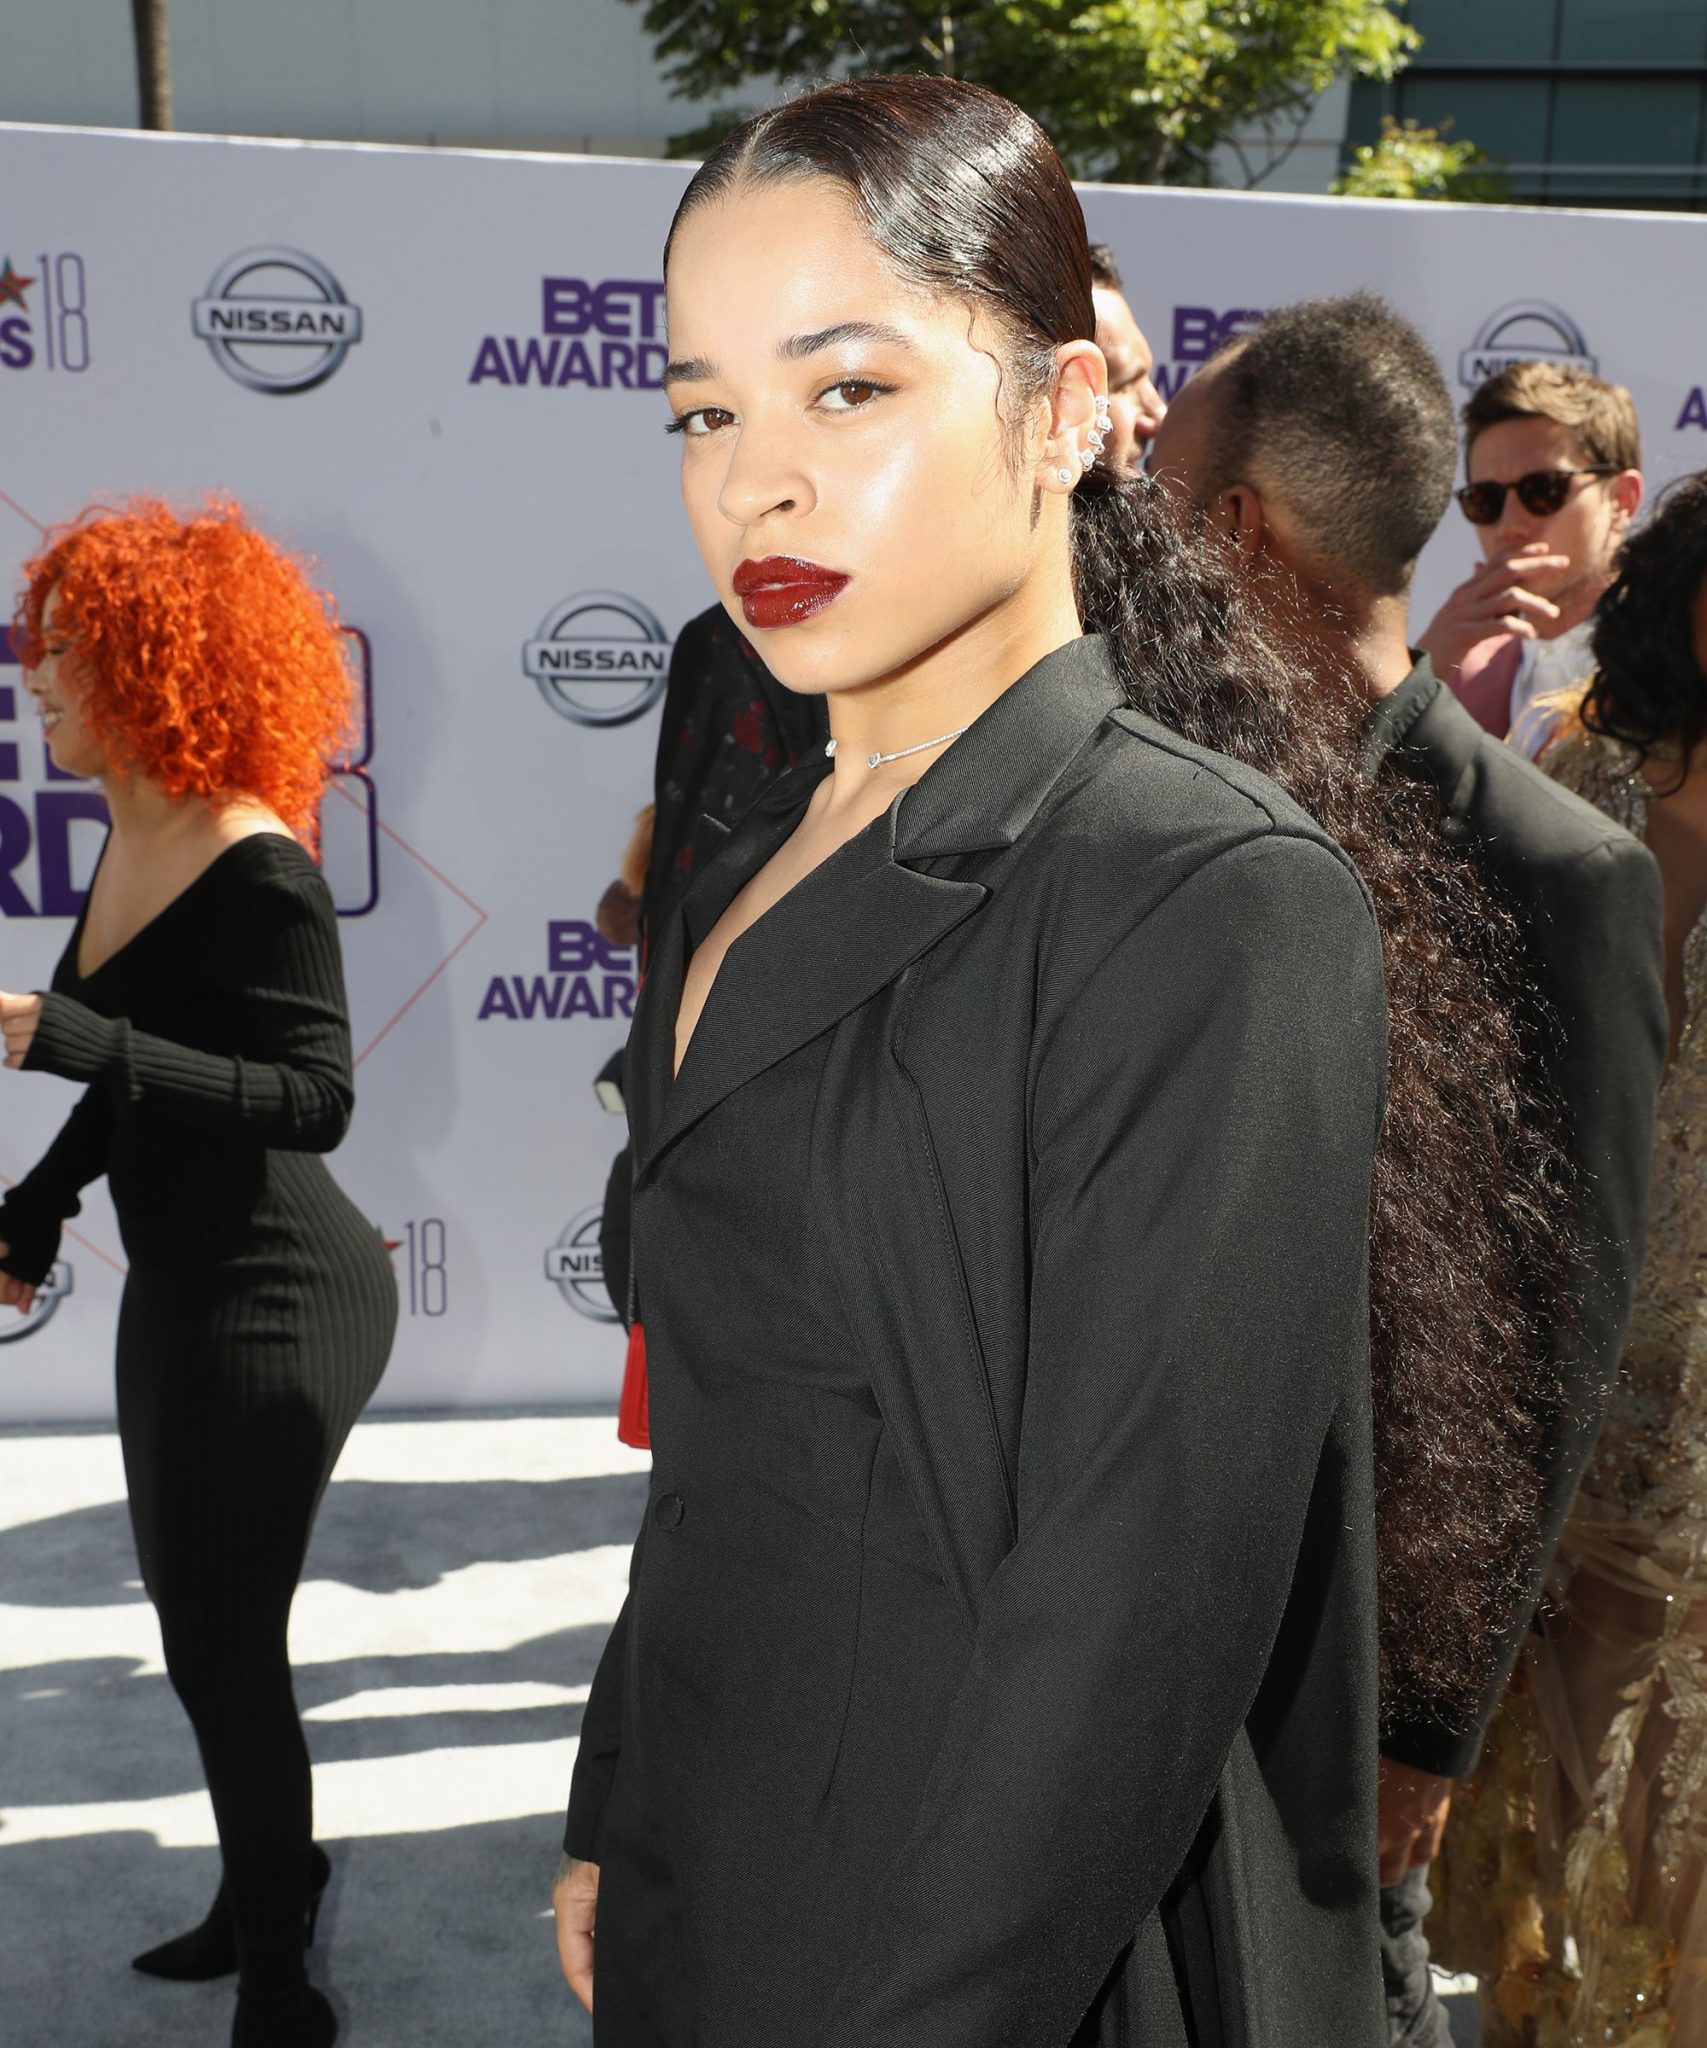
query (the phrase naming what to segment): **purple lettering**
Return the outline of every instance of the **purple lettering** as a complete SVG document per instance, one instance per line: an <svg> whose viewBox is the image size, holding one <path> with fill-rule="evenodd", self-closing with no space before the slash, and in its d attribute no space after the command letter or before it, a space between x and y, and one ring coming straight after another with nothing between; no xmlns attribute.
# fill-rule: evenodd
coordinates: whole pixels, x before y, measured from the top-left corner
<svg viewBox="0 0 1707 2048"><path fill-rule="evenodd" d="M589 975L577 975L570 984L568 1001L561 1014L566 1018L581 1015L598 1018L599 1012Z"/></svg>
<svg viewBox="0 0 1707 2048"><path fill-rule="evenodd" d="M104 827L110 822L106 802L95 790L39 791L35 800L37 854L41 916L74 917L81 908L85 892L73 883L71 854L72 824L81 820Z"/></svg>
<svg viewBox="0 0 1707 2048"><path fill-rule="evenodd" d="M590 296L585 282L579 278L549 277L542 278L542 332L549 336L575 336L587 332L591 313Z"/></svg>
<svg viewBox="0 0 1707 2048"><path fill-rule="evenodd" d="M548 970L555 973L582 974L597 970L620 972L632 966L631 949L613 946L602 937L593 925L582 919L548 922Z"/></svg>
<svg viewBox="0 0 1707 2048"><path fill-rule="evenodd" d="M500 1015L514 1020L515 1012L505 979L499 976L492 978L478 1014L478 1020L484 1020L490 1016Z"/></svg>
<svg viewBox="0 0 1707 2048"><path fill-rule="evenodd" d="M515 337L506 337L504 344L512 376L506 381L521 385L536 381L548 387L555 382L560 342L553 340L546 344L531 338L519 347Z"/></svg>
<svg viewBox="0 0 1707 2048"><path fill-rule="evenodd" d="M1219 335L1219 323L1213 310L1208 308L1183 306L1174 311L1172 358L1182 362L1199 362L1207 360L1214 350Z"/></svg>
<svg viewBox="0 0 1707 2048"><path fill-rule="evenodd" d="M1215 345L1219 349L1238 336L1253 332L1262 325L1267 315L1262 309L1234 309L1220 317Z"/></svg>
<svg viewBox="0 0 1707 2048"><path fill-rule="evenodd" d="M1206 362L1231 340L1260 326L1266 314L1260 309L1236 308L1220 315L1213 308L1182 306L1175 309L1174 315L1172 356L1177 362L1198 363Z"/></svg>
<svg viewBox="0 0 1707 2048"><path fill-rule="evenodd" d="M555 1020L559 1012L564 992L564 979L560 976L549 979L536 975L530 985L518 976L512 978L517 1013L523 1019L531 1019L538 1013Z"/></svg>
<svg viewBox="0 0 1707 2048"><path fill-rule="evenodd" d="M29 855L32 839L29 814L10 798L0 797L0 912L7 916L33 917L35 910L13 878L16 869Z"/></svg>
<svg viewBox="0 0 1707 2048"><path fill-rule="evenodd" d="M34 361L33 335L29 324L22 319L12 318L0 322L0 366L13 369L28 368Z"/></svg>
<svg viewBox="0 0 1707 2048"><path fill-rule="evenodd" d="M1673 431L1680 431L1688 427L1697 427L1707 429L1707 390L1699 386L1691 389Z"/></svg>
<svg viewBox="0 0 1707 2048"><path fill-rule="evenodd" d="M632 345L621 342L606 342L602 347L603 382L606 387L619 386L626 389L635 389L633 379L635 350Z"/></svg>
<svg viewBox="0 0 1707 2048"><path fill-rule="evenodd" d="M581 340L572 340L565 351L562 369L555 382L560 387L577 382L596 387L598 382L585 342Z"/></svg>
<svg viewBox="0 0 1707 2048"><path fill-rule="evenodd" d="M612 279L601 284L593 295L591 322L601 334L627 339L655 337L658 332L658 306L664 295L662 282Z"/></svg>
<svg viewBox="0 0 1707 2048"><path fill-rule="evenodd" d="M608 1019L615 1017L632 1018L636 991L632 977L617 975L606 975L604 982L604 999L603 1016Z"/></svg>
<svg viewBox="0 0 1707 2048"><path fill-rule="evenodd" d="M472 385L491 378L506 385L511 382L496 337L488 336L482 340L469 380Z"/></svg>
<svg viewBox="0 0 1707 2048"><path fill-rule="evenodd" d="M599 940L593 926L583 921L570 920L548 922L547 965L553 973L577 973L586 971L593 963L593 948Z"/></svg>

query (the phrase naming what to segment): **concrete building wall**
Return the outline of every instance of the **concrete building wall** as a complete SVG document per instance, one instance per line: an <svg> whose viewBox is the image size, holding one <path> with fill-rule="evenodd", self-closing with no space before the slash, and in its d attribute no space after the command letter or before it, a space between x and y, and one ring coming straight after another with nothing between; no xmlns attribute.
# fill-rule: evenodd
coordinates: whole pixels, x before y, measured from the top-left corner
<svg viewBox="0 0 1707 2048"><path fill-rule="evenodd" d="M643 25L641 8L624 0L238 0L169 0L176 124L182 131L560 150L632 156L661 156L671 135L697 126L710 109L671 98ZM130 8L121 0L0 0L0 119L85 126L132 126L138 115ZM1321 96L1296 147L1283 153L1292 126L1252 134L1217 154L1217 181L1236 190L1262 170L1258 190L1324 193L1338 172L1350 91L1343 82ZM762 105L767 90L755 84L744 101Z"/></svg>
<svg viewBox="0 0 1707 2048"><path fill-rule="evenodd" d="M668 137L706 118L699 106L670 99L637 7L620 0L250 0L170 0L176 126L183 130L336 139L546 148L647 156L662 155ZM0 119L95 126L134 126L137 108L131 9L120 0L4 0L0 7Z"/></svg>

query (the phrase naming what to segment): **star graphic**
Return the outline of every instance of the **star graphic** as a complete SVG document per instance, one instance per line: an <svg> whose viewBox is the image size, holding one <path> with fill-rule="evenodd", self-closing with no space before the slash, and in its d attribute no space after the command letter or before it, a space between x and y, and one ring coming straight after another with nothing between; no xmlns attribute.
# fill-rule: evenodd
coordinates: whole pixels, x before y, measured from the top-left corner
<svg viewBox="0 0 1707 2048"><path fill-rule="evenodd" d="M38 280L15 272L8 255L0 272L0 305L13 301L21 310L28 311L24 293Z"/></svg>

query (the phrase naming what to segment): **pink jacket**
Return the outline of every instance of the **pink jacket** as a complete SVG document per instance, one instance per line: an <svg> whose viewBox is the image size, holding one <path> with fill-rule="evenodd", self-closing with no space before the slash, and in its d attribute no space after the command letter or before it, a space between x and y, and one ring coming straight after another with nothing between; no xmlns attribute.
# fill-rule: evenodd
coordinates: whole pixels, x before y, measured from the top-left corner
<svg viewBox="0 0 1707 2048"><path fill-rule="evenodd" d="M1469 650L1451 684L1454 694L1480 725L1497 739L1504 740L1509 732L1511 692L1521 660L1525 641L1522 635L1508 633L1490 637Z"/></svg>

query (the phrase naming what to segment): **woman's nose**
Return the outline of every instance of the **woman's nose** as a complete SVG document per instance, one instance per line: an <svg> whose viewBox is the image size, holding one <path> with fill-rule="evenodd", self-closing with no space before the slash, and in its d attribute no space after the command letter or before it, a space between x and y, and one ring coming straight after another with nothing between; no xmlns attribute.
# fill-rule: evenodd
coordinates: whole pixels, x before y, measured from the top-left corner
<svg viewBox="0 0 1707 2048"><path fill-rule="evenodd" d="M774 440L767 445L745 428L732 454L717 501L724 516L740 526L751 526L770 512L800 510L811 495L798 466Z"/></svg>

